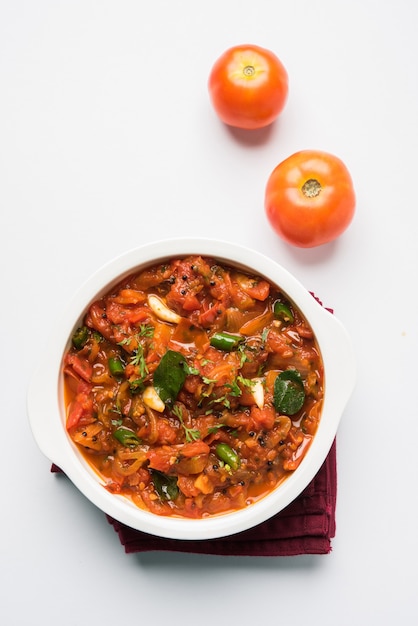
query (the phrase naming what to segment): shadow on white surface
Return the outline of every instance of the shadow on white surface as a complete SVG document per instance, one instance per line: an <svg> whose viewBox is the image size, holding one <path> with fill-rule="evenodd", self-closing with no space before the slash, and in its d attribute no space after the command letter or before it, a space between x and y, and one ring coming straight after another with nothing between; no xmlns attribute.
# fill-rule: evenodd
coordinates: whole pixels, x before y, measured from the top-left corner
<svg viewBox="0 0 418 626"><path fill-rule="evenodd" d="M232 139L242 146L250 148L254 147L258 147L266 144L270 141L272 136L280 122L278 119L275 123L263 128L252 130L247 130L225 125L225 128Z"/></svg>

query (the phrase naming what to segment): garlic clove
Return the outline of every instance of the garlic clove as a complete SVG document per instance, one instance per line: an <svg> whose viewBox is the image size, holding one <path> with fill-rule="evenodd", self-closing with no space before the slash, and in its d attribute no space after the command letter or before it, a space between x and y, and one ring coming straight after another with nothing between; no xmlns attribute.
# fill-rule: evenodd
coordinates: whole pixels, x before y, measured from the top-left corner
<svg viewBox="0 0 418 626"><path fill-rule="evenodd" d="M165 408L165 404L164 403L159 396L157 392L153 386L149 386L145 388L145 389L142 395L143 402L149 407L155 410L160 413L164 412Z"/></svg>
<svg viewBox="0 0 418 626"><path fill-rule="evenodd" d="M159 319L163 321L174 323L179 323L182 317L174 311L168 308L161 298L153 294L148 296L148 305Z"/></svg>
<svg viewBox="0 0 418 626"><path fill-rule="evenodd" d="M252 394L256 404L258 408L262 409L264 406L264 385L262 379L253 379Z"/></svg>

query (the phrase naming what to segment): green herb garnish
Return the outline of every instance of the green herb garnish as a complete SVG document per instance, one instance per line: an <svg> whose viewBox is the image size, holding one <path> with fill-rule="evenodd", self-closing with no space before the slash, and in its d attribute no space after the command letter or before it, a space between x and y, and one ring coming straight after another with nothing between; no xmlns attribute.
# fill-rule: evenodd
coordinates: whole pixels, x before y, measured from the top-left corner
<svg viewBox="0 0 418 626"><path fill-rule="evenodd" d="M285 370L275 378L273 402L276 410L285 415L295 415L302 407L305 400L305 392L302 378L298 370Z"/></svg>
<svg viewBox="0 0 418 626"><path fill-rule="evenodd" d="M164 403L169 404L173 404L176 399L178 394L184 383L186 376L187 363L185 357L180 353L169 349L162 358L153 375L153 384L159 396Z"/></svg>
<svg viewBox="0 0 418 626"><path fill-rule="evenodd" d="M179 420L183 428L185 433L185 437L187 442L191 442L200 439L201 435L200 431L196 429L191 429L187 427L184 423L184 421L181 408L177 405L173 407L173 412Z"/></svg>
<svg viewBox="0 0 418 626"><path fill-rule="evenodd" d="M163 473L156 470L152 470L152 477L154 486L156 491L162 500L174 500L178 497L179 491L177 484L177 477L173 476L169 476Z"/></svg>

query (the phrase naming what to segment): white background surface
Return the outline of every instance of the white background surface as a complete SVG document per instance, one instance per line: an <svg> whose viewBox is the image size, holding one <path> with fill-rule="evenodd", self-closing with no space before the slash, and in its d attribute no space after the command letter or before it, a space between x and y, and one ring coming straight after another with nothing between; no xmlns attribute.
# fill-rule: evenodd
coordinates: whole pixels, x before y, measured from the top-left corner
<svg viewBox="0 0 418 626"><path fill-rule="evenodd" d="M2 418L0 553L0 622L9 626L133 623L253 624L261 619L295 625L416 624L417 500L417 267L416 187L418 142L417 4L412 0L294 0L130 1L0 0L0 142ZM66 480L49 474L50 462L40 454L30 432L25 405L28 382L47 340L49 320L58 317L81 282L113 255L153 240L176 235L223 237L262 251L285 266L334 310L353 337L358 363L358 384L339 427L337 532L331 555L284 558L241 558L162 553L127 556L104 517ZM325 149L341 157L352 172L358 198L356 218L337 243L310 250L293 249L275 236L263 213L264 184L276 163L304 147ZM249 135L230 131L217 120L208 100L206 83L212 63L228 47L246 41L273 49L288 69L291 93L281 119L268 131Z"/></svg>

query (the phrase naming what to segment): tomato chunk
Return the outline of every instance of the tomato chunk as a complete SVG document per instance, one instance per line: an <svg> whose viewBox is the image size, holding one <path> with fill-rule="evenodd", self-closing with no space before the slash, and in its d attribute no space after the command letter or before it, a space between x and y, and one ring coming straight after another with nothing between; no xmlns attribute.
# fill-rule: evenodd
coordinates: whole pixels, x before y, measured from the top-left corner
<svg viewBox="0 0 418 626"><path fill-rule="evenodd" d="M71 340L71 345L63 359L64 391L67 433L86 460L102 478L108 491L130 499L132 503L156 515L187 517L195 519L244 508L268 494L299 465L316 433L320 422L324 391L323 363L311 326L293 303L289 307L286 294L264 278L211 258L191 255L169 260L130 274L91 304Z"/></svg>

